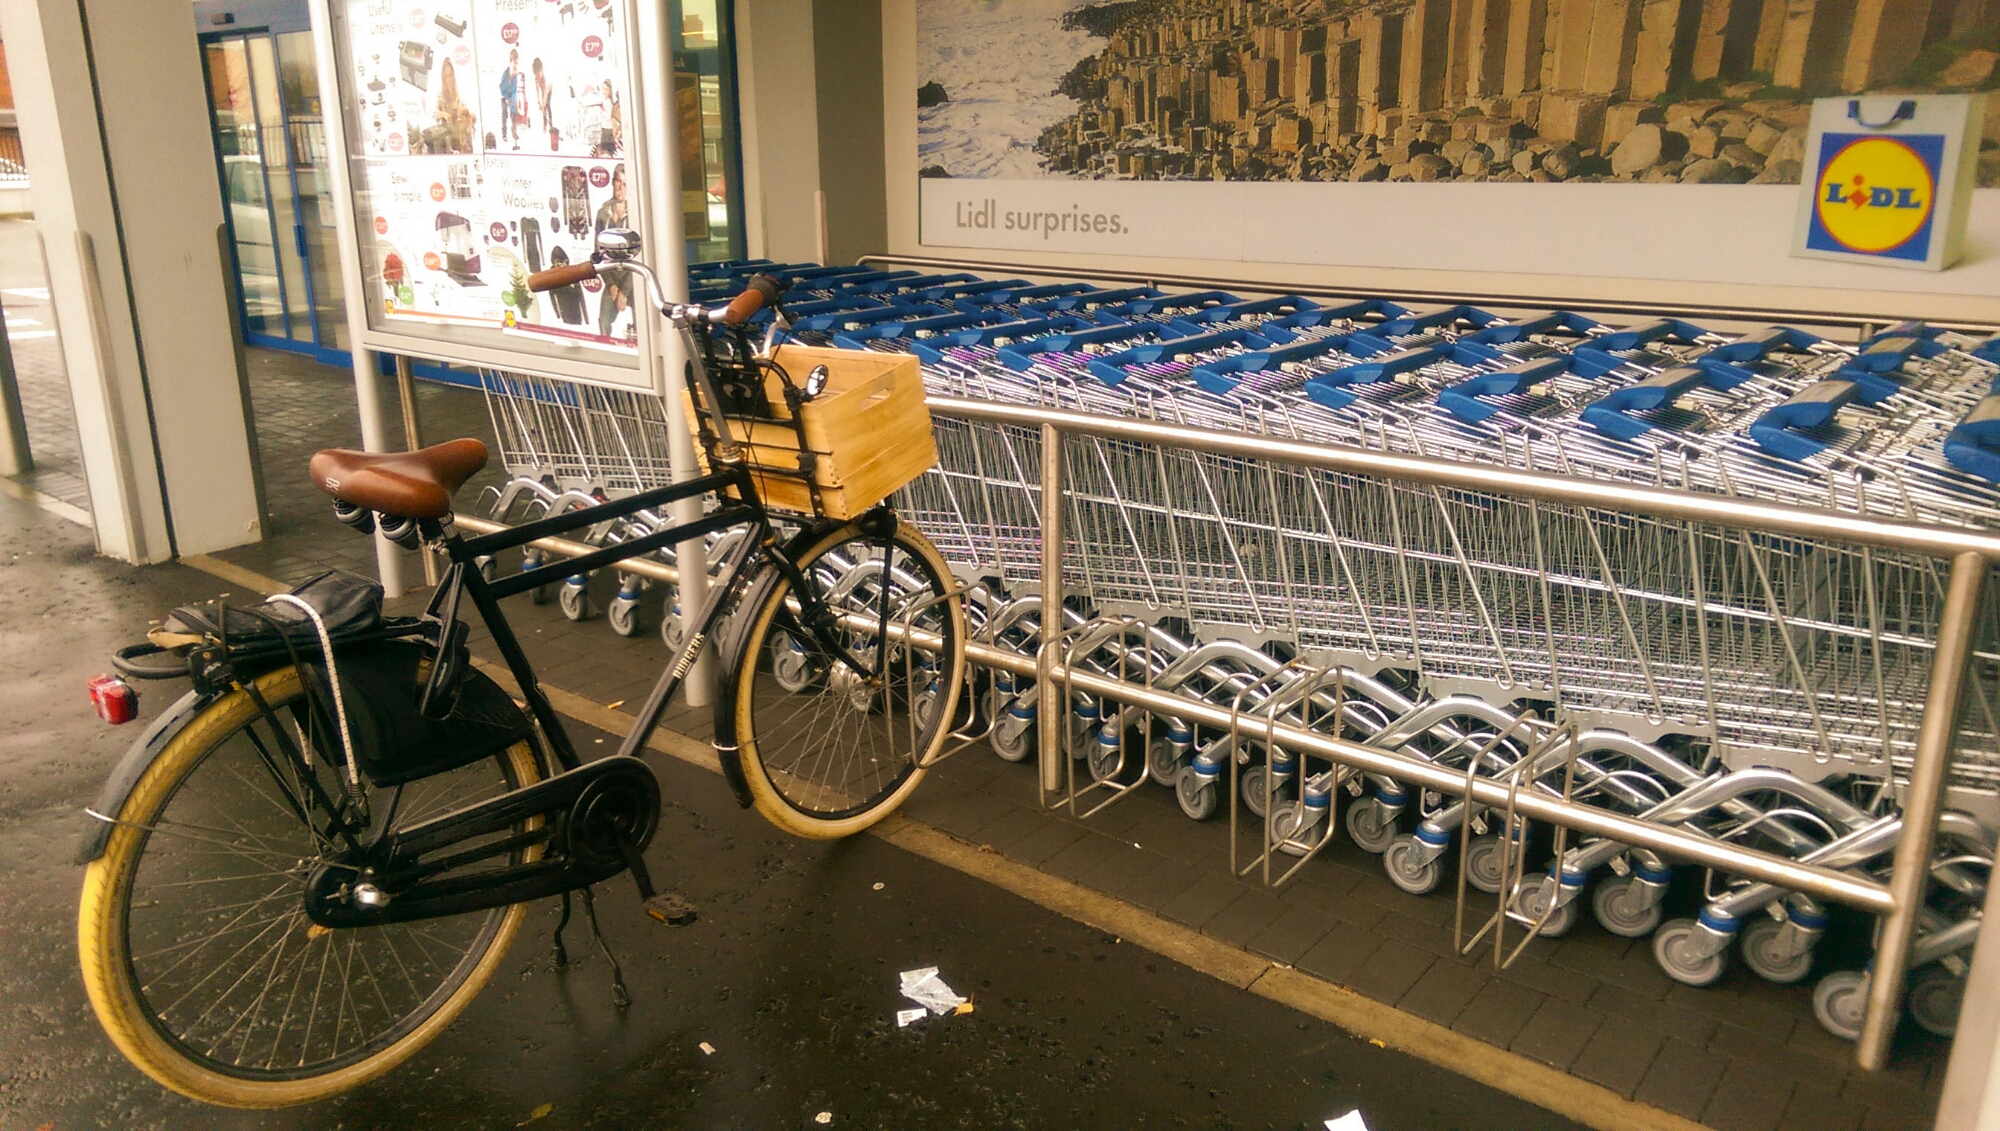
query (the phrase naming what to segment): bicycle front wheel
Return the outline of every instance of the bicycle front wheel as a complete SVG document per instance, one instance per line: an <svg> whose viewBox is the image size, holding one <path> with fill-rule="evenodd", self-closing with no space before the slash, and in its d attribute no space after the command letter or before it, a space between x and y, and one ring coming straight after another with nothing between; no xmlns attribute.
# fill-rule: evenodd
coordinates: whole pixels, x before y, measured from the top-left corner
<svg viewBox="0 0 2000 1131"><path fill-rule="evenodd" d="M440 919L336 930L315 925L305 914L306 879L328 850L325 811L291 801L312 796L306 771L317 777L324 797L344 796L325 734L316 732L299 669L286 666L252 682L276 717L266 716L243 689L220 698L185 726L150 765L118 813L105 852L86 871L79 914L79 950L85 986L99 1020L122 1053L160 1084L194 1099L222 1106L270 1109L330 1097L392 1070L455 1019L491 977L526 915L525 903ZM541 775L529 745L521 741L500 756L370 796L377 819L403 827L531 783ZM283 755L287 740L312 755L305 771ZM518 863L540 854L532 845L498 861Z"/></svg>
<svg viewBox="0 0 2000 1131"><path fill-rule="evenodd" d="M869 827L894 810L916 785L949 736L964 675L965 623L948 567L932 544L916 528L900 522L886 536L865 533L856 522L839 526L814 543L795 563L830 618L820 633L801 623L798 595L782 576L754 600L735 653L731 694L738 747L753 800L761 813L786 831L813 838L844 837Z"/></svg>

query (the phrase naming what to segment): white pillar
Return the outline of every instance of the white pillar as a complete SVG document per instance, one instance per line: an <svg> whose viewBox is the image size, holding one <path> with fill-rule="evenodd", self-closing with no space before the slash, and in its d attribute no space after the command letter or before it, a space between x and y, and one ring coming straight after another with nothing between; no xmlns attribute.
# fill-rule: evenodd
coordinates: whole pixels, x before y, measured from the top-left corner
<svg viewBox="0 0 2000 1131"><path fill-rule="evenodd" d="M814 45L813 4L807 0L736 0L735 25L747 253L786 262L822 259L819 223L820 157Z"/></svg>
<svg viewBox="0 0 2000 1131"><path fill-rule="evenodd" d="M140 563L258 541L262 534L219 241L223 216L192 8L185 4L133 4L119 0L0 0L0 37L4 37L37 220L47 253L50 287L71 392L100 553Z"/></svg>
<svg viewBox="0 0 2000 1131"><path fill-rule="evenodd" d="M656 271L669 302L685 302L687 297L687 264L677 129L679 120L673 78L673 47L678 38L667 25L666 4L642 3L636 27L647 172L646 203L653 243L644 256ZM686 356L679 333L656 317L654 323L665 371L664 392L672 478L678 483L699 475L690 428L683 409L682 393ZM705 544L697 538L677 546L683 640L692 639L707 591ZM707 646L687 678L683 692L689 706L704 706L710 703L714 678L713 646ZM677 523L690 523L701 519L700 501L691 499L675 504L671 518Z"/></svg>

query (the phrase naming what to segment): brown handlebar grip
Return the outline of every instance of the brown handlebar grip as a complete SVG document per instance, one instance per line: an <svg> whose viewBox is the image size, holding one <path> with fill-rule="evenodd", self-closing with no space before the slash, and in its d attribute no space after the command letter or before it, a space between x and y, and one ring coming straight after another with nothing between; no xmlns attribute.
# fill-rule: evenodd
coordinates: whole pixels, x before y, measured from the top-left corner
<svg viewBox="0 0 2000 1131"><path fill-rule="evenodd" d="M739 325L757 313L765 305L766 297L763 291L754 285L745 290L730 302L725 310L722 320L727 325Z"/></svg>
<svg viewBox="0 0 2000 1131"><path fill-rule="evenodd" d="M745 291L732 300L724 312L722 322L732 326L739 325L754 315L765 306L775 302L788 288L787 284L768 274L752 275Z"/></svg>
<svg viewBox="0 0 2000 1131"><path fill-rule="evenodd" d="M549 268L529 275L527 279L528 290L537 293L545 292L595 277L599 271L596 262L585 261L579 263Z"/></svg>

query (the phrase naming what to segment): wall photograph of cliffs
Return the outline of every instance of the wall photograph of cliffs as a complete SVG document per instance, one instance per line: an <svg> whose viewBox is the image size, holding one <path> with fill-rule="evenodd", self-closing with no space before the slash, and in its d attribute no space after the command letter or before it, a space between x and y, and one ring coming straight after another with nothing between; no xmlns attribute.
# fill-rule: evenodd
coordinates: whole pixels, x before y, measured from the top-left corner
<svg viewBox="0 0 2000 1131"><path fill-rule="evenodd" d="M923 176L1155 180L1798 183L1812 98L1866 92L1967 92L2000 89L2000 0L1130 0L1077 4L1049 0L918 0L919 165ZM2000 104L1987 118L1977 183L2000 187Z"/></svg>

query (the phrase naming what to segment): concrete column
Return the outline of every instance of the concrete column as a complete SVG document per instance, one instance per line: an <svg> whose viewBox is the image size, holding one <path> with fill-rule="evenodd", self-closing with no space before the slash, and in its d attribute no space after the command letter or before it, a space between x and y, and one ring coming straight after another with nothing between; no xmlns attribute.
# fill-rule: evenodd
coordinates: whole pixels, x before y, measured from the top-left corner
<svg viewBox="0 0 2000 1131"><path fill-rule="evenodd" d="M1513 0L1468 0L1469 24L1467 47L1466 97L1470 100L1492 97L1505 92Z"/></svg>
<svg viewBox="0 0 2000 1131"><path fill-rule="evenodd" d="M1509 0L1510 7L1502 87L1502 92L1510 95L1540 88L1549 11L1549 0Z"/></svg>
<svg viewBox="0 0 2000 1131"><path fill-rule="evenodd" d="M1859 0L1856 6L1843 72L1842 89L1849 93L1859 93L1895 77L1914 61L1922 46L1932 7L1932 0Z"/></svg>
<svg viewBox="0 0 2000 1131"><path fill-rule="evenodd" d="M1374 133L1377 128L1376 118L1380 111L1397 107L1400 103L1400 71L1403 13L1386 14L1367 12L1355 18L1350 26L1354 28L1359 46L1357 69L1358 104L1361 130Z"/></svg>
<svg viewBox="0 0 2000 1131"><path fill-rule="evenodd" d="M1598 0L1547 0L1546 41L1542 88L1551 91L1571 91L1584 89L1591 47L1593 18Z"/></svg>
<svg viewBox="0 0 2000 1131"><path fill-rule="evenodd" d="M1689 63L1691 79L1698 81L1716 78L1731 80L1744 78L1755 69L1754 54L1767 0L1700 0L1700 10Z"/></svg>
<svg viewBox="0 0 2000 1131"><path fill-rule="evenodd" d="M1750 70L1755 73L1774 74L1785 25L1789 0L1751 0L1757 6L1756 25Z"/></svg>
<svg viewBox="0 0 2000 1131"><path fill-rule="evenodd" d="M1417 0L1405 11L1401 47L1400 106L1407 111L1425 111L1439 109L1445 104L1447 63L1450 54L1453 0Z"/></svg>
<svg viewBox="0 0 2000 1131"><path fill-rule="evenodd" d="M817 90L814 81L812 0L736 0L735 22L747 245L749 255L793 262L814 260L817 255L817 213L814 194L820 190Z"/></svg>
<svg viewBox="0 0 2000 1131"><path fill-rule="evenodd" d="M1697 17L1701 14L1698 0L1643 0L1631 74L1629 97L1635 100L1648 100L1672 88L1685 78L1688 53L1682 50L1683 44L1691 49L1695 27L1688 27L1686 37L1681 34L1690 17Z"/></svg>
<svg viewBox="0 0 2000 1131"><path fill-rule="evenodd" d="M1465 104L1471 82L1470 74L1478 65L1474 58L1473 31L1474 8L1481 5L1482 0L1451 0L1451 7L1447 47L1444 104L1450 108Z"/></svg>
<svg viewBox="0 0 2000 1131"><path fill-rule="evenodd" d="M1590 0L1592 9L1589 44L1582 89L1586 93L1609 95L1622 94L1630 89L1633 68L1644 0Z"/></svg>
<svg viewBox="0 0 2000 1131"><path fill-rule="evenodd" d="M1856 10L1854 0L1787 0L1772 74L1776 85L1794 87L1816 96L1838 91L1844 79L1848 40Z"/></svg>
<svg viewBox="0 0 2000 1131"><path fill-rule="evenodd" d="M1292 100L1301 113L1309 112L1313 104L1324 101L1328 95L1328 54L1324 51L1315 51L1299 56L1295 69Z"/></svg>
<svg viewBox="0 0 2000 1131"><path fill-rule="evenodd" d="M138 563L207 552L257 540L262 534L218 232L224 221L192 9L186 4L134 4L120 0L0 0L0 36L5 39L39 230L42 234L100 553Z"/></svg>
<svg viewBox="0 0 2000 1131"><path fill-rule="evenodd" d="M1330 129L1337 135L1357 133L1361 130L1359 118L1359 78L1360 40L1346 39L1334 45L1328 56L1331 60L1328 81L1329 102L1334 103L1334 110L1330 117Z"/></svg>
<svg viewBox="0 0 2000 1131"><path fill-rule="evenodd" d="M1276 57L1279 65L1279 97L1288 100L1293 99L1295 94L1295 83L1301 51L1301 29L1294 27L1278 28Z"/></svg>

